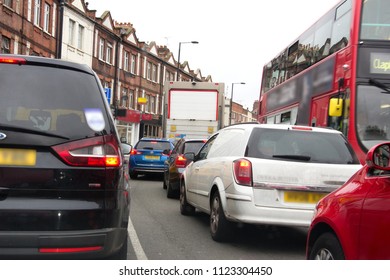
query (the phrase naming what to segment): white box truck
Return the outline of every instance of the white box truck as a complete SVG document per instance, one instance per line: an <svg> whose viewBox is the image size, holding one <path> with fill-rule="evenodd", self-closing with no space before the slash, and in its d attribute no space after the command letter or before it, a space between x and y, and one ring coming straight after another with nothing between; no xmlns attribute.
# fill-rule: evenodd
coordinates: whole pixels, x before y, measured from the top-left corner
<svg viewBox="0 0 390 280"><path fill-rule="evenodd" d="M163 123L164 127L163 131L164 137L176 140L181 138L202 139L206 139L219 129L223 127L224 109L224 91L225 87L224 83L204 82L170 82L168 80L164 86L164 114Z"/></svg>

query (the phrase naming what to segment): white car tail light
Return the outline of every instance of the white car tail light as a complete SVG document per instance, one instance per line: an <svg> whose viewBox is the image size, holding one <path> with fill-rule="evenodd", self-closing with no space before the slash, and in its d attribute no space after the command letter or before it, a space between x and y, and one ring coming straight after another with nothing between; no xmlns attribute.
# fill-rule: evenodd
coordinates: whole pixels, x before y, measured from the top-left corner
<svg viewBox="0 0 390 280"><path fill-rule="evenodd" d="M250 161L246 159L238 159L233 162L233 170L234 178L237 184L248 186L252 186L253 185L252 176L252 165Z"/></svg>

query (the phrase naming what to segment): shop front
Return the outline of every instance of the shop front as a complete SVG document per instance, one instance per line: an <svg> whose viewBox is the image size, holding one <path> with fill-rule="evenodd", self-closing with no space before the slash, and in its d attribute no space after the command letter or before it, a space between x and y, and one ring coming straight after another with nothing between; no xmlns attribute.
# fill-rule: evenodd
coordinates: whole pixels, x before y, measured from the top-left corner
<svg viewBox="0 0 390 280"><path fill-rule="evenodd" d="M141 112L136 110L127 109L124 115L125 116L118 116L116 119L116 126L119 133L121 142L124 142L130 144L134 146L137 142L139 140L139 136L141 117Z"/></svg>
<svg viewBox="0 0 390 280"><path fill-rule="evenodd" d="M116 119L116 126L120 136L122 142L130 144L134 146L138 141L139 139L143 137L158 138L162 137L162 116L147 113L143 113L139 111L135 110L127 109L125 114L122 114L125 116L118 116Z"/></svg>

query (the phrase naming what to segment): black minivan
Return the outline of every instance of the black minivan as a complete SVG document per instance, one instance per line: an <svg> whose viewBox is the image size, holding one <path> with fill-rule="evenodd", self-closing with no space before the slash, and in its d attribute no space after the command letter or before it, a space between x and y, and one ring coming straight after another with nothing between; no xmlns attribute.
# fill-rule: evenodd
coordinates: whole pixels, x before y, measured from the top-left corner
<svg viewBox="0 0 390 280"><path fill-rule="evenodd" d="M0 58L0 258L87 259L99 259L103 258L118 259L126 258L128 234L127 229L130 205L129 188L123 165L123 157L118 136L108 103L98 77L88 66L60 60L40 57L2 54Z"/></svg>

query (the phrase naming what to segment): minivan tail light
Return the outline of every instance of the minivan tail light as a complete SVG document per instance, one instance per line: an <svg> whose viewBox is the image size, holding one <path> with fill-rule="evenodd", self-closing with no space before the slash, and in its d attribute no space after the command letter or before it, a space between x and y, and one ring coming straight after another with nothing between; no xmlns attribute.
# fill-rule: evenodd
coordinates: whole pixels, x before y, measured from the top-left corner
<svg viewBox="0 0 390 280"><path fill-rule="evenodd" d="M187 164L187 159L182 155L178 155L175 161L176 167L179 168L185 168Z"/></svg>
<svg viewBox="0 0 390 280"><path fill-rule="evenodd" d="M24 58L20 58L12 57L2 56L4 57L0 57L0 63L15 64L26 64L26 60Z"/></svg>
<svg viewBox="0 0 390 280"><path fill-rule="evenodd" d="M122 164L119 149L117 142L113 136L102 136L64 143L53 147L54 151L69 165L73 166L92 167L118 167Z"/></svg>
<svg viewBox="0 0 390 280"><path fill-rule="evenodd" d="M310 127L295 126L292 126L292 129L295 130L312 131L313 129Z"/></svg>
<svg viewBox="0 0 390 280"><path fill-rule="evenodd" d="M233 162L233 170L234 178L237 184L248 186L252 186L253 185L252 180L252 165L250 161L246 159L238 159Z"/></svg>
<svg viewBox="0 0 390 280"><path fill-rule="evenodd" d="M101 246L93 246L89 247L73 247L55 248L39 248L39 252L42 253L76 253L85 252L98 251L103 249L103 247Z"/></svg>

